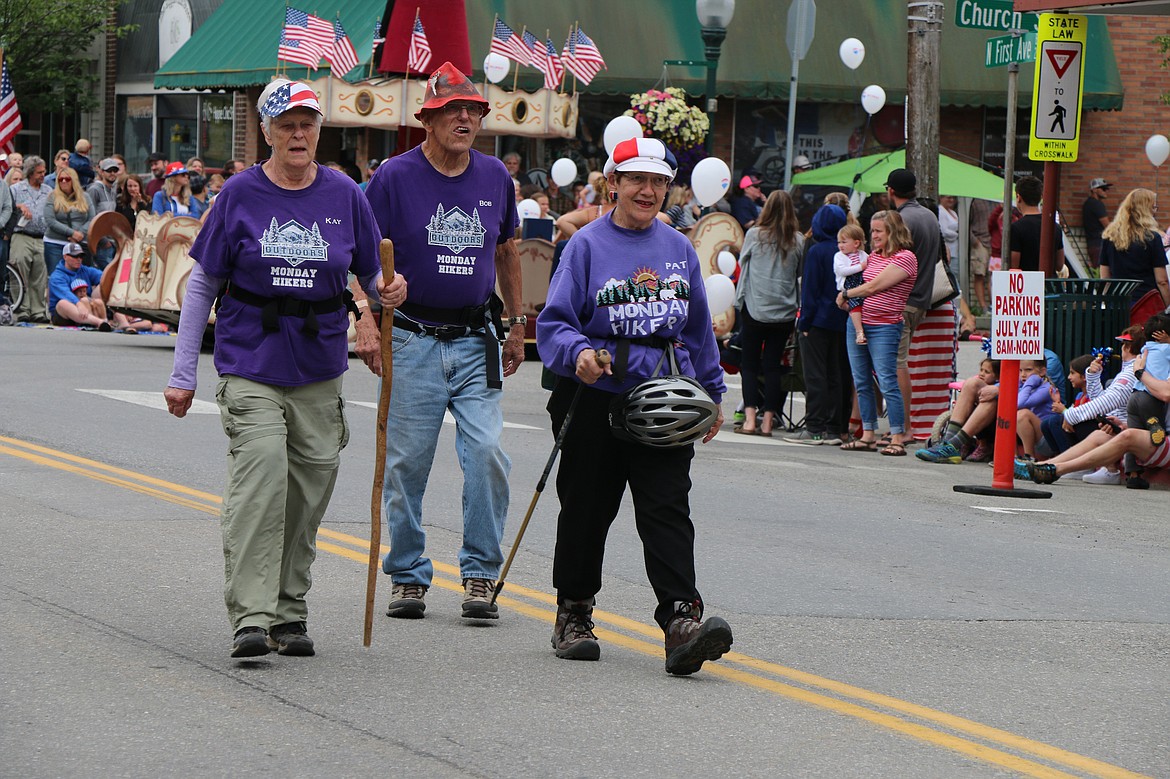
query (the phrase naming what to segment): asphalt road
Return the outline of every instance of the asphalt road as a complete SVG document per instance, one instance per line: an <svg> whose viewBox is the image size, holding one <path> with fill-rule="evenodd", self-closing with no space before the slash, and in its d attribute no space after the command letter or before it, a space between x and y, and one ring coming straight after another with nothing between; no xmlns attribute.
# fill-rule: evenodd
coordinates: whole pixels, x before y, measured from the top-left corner
<svg viewBox="0 0 1170 779"><path fill-rule="evenodd" d="M0 578L0 777L222 775L262 771L293 776L788 776L815 777L1170 776L1170 530L1165 489L1140 492L1059 481L1044 502L953 493L956 483L991 484L985 465L942 466L721 433L694 461L692 497L700 585L710 613L728 618L735 632L734 653L691 678L668 677L639 545L627 505L610 537L598 617L603 659L597 663L559 661L551 654L551 558L557 501L551 485L540 501L505 591L498 625L463 625L455 556L460 536L460 476L453 452L453 425L446 426L424 508L437 577L425 620L402 622L382 617L390 585L380 576L373 645L361 646L377 381L354 359L346 383L352 438L320 537L309 609L317 657L232 661L221 593L223 564L216 516L224 472L224 437L214 412L171 419L160 402L174 348L172 338L5 327L0 332L0 517L5 542ZM518 527L551 447L537 365L527 364L506 385L504 440L513 462L507 544ZM214 379L210 355L203 355L197 399L210 402ZM978 348L964 344L964 364L974 363Z"/></svg>

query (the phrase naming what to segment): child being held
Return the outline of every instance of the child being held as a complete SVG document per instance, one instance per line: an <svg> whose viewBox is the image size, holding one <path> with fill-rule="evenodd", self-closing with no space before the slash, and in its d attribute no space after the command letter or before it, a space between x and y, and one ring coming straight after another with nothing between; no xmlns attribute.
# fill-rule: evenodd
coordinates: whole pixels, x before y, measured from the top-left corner
<svg viewBox="0 0 1170 779"><path fill-rule="evenodd" d="M847 224L839 230L837 237L839 251L834 255L833 265L838 292L861 286L864 282L863 273L867 265L868 255L863 248L865 237L863 229L857 224ZM867 343L862 322L862 314L860 309L864 298L849 298L848 303L850 308L849 315L852 320L856 334L856 344L863 344Z"/></svg>

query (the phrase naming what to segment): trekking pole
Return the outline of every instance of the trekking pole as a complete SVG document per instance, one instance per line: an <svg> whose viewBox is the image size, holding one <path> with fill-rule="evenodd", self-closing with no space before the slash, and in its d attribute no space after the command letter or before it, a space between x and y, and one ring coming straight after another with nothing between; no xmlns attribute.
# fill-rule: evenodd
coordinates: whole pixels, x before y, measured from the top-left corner
<svg viewBox="0 0 1170 779"><path fill-rule="evenodd" d="M376 456L371 499L371 526L363 636L363 646L368 648L371 644L373 613L380 556L382 517L381 517L383 485L385 465L388 409L391 395L393 347L392 339L393 319L393 308L384 306L381 313L380 346L383 372L377 413ZM392 242L385 238L380 241L379 250L384 283L389 284L394 278L394 251Z"/></svg>
<svg viewBox="0 0 1170 779"><path fill-rule="evenodd" d="M584 383L578 383L568 410L555 439L554 446L538 483L536 489L493 592L491 603L495 604L497 598L504 587L505 580L540 496L544 488L559 451L562 446L573 415L584 387ZM603 367L613 362L610 353L604 348L596 352L595 358L598 365Z"/></svg>

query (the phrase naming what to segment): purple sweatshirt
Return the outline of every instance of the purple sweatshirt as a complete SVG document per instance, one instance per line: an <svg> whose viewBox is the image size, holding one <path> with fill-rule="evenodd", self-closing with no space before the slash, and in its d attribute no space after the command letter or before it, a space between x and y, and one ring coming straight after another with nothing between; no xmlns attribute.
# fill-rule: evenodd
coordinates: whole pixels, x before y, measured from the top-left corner
<svg viewBox="0 0 1170 779"><path fill-rule="evenodd" d="M1046 378L1033 374L1019 386L1017 398L1017 410L1031 410L1039 419L1043 420L1055 413L1052 408L1053 400L1050 391L1052 386Z"/></svg>
<svg viewBox="0 0 1170 779"><path fill-rule="evenodd" d="M585 348L606 349L615 354L618 338L635 339L657 336L675 341L679 373L696 378L717 404L726 392L699 262L691 243L679 232L656 220L646 230L630 230L615 225L612 212L579 230L568 243L551 282L545 307L538 318L537 343L542 362L555 373L575 379L576 359ZM663 352L650 345L630 344L626 381L605 375L593 386L606 392L621 393L650 377ZM666 361L658 375L670 372Z"/></svg>

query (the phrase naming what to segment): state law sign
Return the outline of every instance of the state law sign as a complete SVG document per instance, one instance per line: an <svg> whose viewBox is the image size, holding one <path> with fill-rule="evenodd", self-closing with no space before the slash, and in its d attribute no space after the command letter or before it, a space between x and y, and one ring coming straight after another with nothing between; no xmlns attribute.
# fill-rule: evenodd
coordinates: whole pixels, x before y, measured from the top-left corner
<svg viewBox="0 0 1170 779"><path fill-rule="evenodd" d="M993 271L992 278L991 358L999 360L1044 359L1044 272Z"/></svg>
<svg viewBox="0 0 1170 779"><path fill-rule="evenodd" d="M1028 157L1034 161L1076 162L1079 150L1079 136L1084 74L1084 60L1088 23L1086 16L1062 14L1041 14L1032 105L1032 120Z"/></svg>

